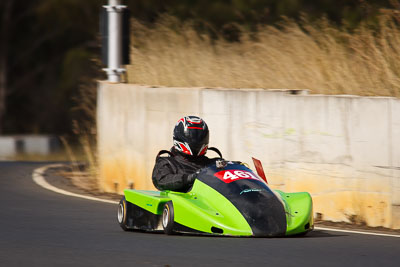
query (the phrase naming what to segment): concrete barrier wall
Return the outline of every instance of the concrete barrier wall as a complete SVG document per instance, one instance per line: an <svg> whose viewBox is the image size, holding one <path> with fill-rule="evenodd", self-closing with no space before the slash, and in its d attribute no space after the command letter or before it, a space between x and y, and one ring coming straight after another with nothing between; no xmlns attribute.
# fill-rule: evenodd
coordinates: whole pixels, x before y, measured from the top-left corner
<svg viewBox="0 0 400 267"><path fill-rule="evenodd" d="M307 191L312 194L314 202L314 212L325 220L350 221L376 226L400 228L400 100L395 98L373 97L308 95L301 91L294 95L284 90L241 90L194 88L160 88L121 84L112 84L100 82L98 94L98 137L101 185L105 191L120 191L129 186L139 189L153 189L151 174L157 152L162 149L169 149L172 145L172 130L178 119L186 115L199 115L206 121L210 129L210 145L219 148L226 159L240 160L251 164L251 155L262 160L271 187L289 192Z"/></svg>

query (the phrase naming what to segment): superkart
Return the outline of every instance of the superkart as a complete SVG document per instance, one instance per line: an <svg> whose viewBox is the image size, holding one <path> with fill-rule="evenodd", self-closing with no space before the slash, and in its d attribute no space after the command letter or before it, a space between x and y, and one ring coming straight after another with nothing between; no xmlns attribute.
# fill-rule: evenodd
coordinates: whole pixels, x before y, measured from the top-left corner
<svg viewBox="0 0 400 267"><path fill-rule="evenodd" d="M128 189L124 190L124 195L118 206L118 222L123 230L163 231L167 234L180 233L234 236L266 236L270 237L281 236L302 235L313 230L313 207L311 195L307 192L287 193L277 190L272 190L267 183L263 171L260 172L256 165L258 175L241 162L227 161L221 159L199 171L196 179L190 191L185 193L170 191L149 191Z"/></svg>

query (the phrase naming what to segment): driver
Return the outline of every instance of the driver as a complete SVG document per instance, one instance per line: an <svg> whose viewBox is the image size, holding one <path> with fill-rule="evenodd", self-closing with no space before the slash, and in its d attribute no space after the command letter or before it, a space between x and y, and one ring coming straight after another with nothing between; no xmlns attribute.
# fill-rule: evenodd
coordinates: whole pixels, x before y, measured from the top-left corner
<svg viewBox="0 0 400 267"><path fill-rule="evenodd" d="M170 151L162 150L158 153L152 175L152 180L155 187L159 190L169 190L183 192L187 192L192 186L197 175L196 171L214 162L217 158L211 159L205 156L208 149L209 137L209 132L207 124L200 117L194 116L187 116L180 119L175 126L173 133L173 146ZM217 153L221 156L220 152L214 148L209 148ZM160 156L164 154L168 154L168 156Z"/></svg>

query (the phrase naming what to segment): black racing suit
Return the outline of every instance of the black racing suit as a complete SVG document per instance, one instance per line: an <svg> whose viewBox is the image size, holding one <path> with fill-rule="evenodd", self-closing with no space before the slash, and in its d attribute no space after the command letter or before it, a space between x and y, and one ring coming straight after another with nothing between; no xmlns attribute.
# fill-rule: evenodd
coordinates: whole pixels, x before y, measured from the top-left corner
<svg viewBox="0 0 400 267"><path fill-rule="evenodd" d="M193 185L194 179L192 179L194 173L200 169L214 162L220 158L215 158L211 159L203 155L197 157L189 156L185 156L178 152L172 147L171 152L167 151L160 151L156 158L156 162L152 174L152 180L155 187L159 190L169 190L181 192L187 192L191 187ZM162 154L170 154L166 157L161 157Z"/></svg>

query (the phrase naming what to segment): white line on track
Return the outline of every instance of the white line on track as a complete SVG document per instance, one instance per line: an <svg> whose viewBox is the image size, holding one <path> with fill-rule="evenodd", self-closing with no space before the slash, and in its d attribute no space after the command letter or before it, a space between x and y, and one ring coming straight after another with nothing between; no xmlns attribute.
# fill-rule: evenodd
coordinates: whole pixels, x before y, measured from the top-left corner
<svg viewBox="0 0 400 267"><path fill-rule="evenodd" d="M33 181L40 186L51 191L69 196L71 196L90 200L104 202L114 204L118 204L118 201L107 200L89 196L82 195L70 192L63 190L51 185L45 180L44 175L47 170L53 168L58 168L66 165L60 164L53 164L49 165L35 169L32 175ZM392 234L388 234L371 232L357 231L331 228L321 227L315 227L314 229L316 230L329 231L349 233L368 235L378 236L393 237L400 238L400 235Z"/></svg>
<svg viewBox="0 0 400 267"><path fill-rule="evenodd" d="M102 199L94 197L82 195L66 191L67 190L60 189L56 187L51 185L46 181L44 177L44 173L49 169L53 168L57 168L65 166L66 165L60 164L51 164L53 165L48 165L34 170L32 176L34 182L40 186L51 191L69 196L71 196L90 200L104 202L114 204L119 204L117 203L119 202L110 200Z"/></svg>
<svg viewBox="0 0 400 267"><path fill-rule="evenodd" d="M359 231L340 229L331 228L321 227L314 227L315 230L330 231L341 232L358 234L369 235L379 236L392 237L400 238L400 235L393 234L389 234L370 232Z"/></svg>

